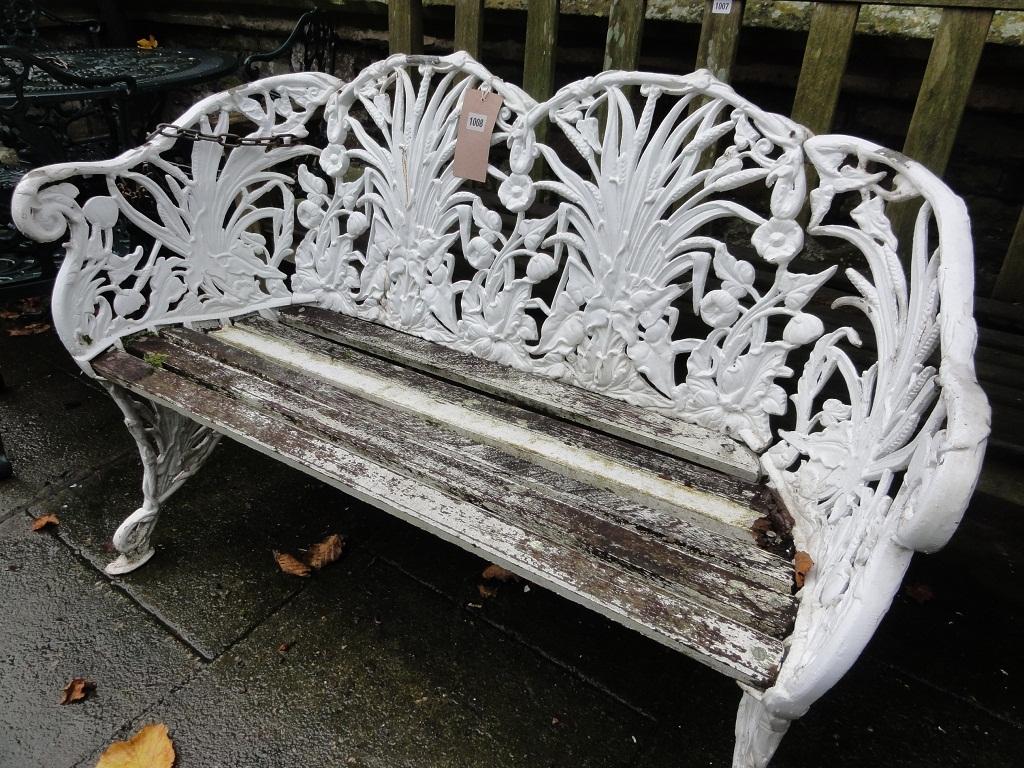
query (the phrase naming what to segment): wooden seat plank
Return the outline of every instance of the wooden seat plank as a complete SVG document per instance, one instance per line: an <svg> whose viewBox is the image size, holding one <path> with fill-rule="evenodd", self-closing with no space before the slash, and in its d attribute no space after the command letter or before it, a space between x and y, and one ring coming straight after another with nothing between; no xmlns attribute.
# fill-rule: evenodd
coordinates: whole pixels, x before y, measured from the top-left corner
<svg viewBox="0 0 1024 768"><path fill-rule="evenodd" d="M167 367L212 388L274 412L331 438L354 446L371 445L375 459L415 472L419 466L424 480L453 493L477 486L496 492L493 503L500 509L510 499L529 496L532 510L523 525L547 527L556 519L563 530L581 526L591 534L585 545L606 553L617 552L624 563L632 551L653 553L645 568L665 578L698 590L699 598L728 611L732 606L749 621L765 621L764 631L786 631L789 622L791 571L789 562L751 546L722 545L720 539L693 525L669 544L666 536L651 531L649 515L632 525L622 521L637 509L631 504L615 518L607 514L621 506L619 497L605 492L587 493L594 487L488 446L421 418L411 417L333 386L330 382L222 343L219 338L181 330L169 332L167 339L145 338L131 342L128 348L141 355L162 354ZM751 575L751 569L778 577L764 582ZM427 457L420 465L420 454Z"/></svg>
<svg viewBox="0 0 1024 768"><path fill-rule="evenodd" d="M522 462L503 468L507 475L525 483L533 482L553 495L561 490L570 499L588 498L617 524L631 526L702 557L723 562L774 589L788 593L792 582L792 564L771 553L752 546L750 536L737 539L712 533L703 518L699 524L675 514L653 509L574 477L547 471L540 477L521 471ZM416 383L424 379L438 392L448 389L487 400L486 407L493 407L509 419L519 419L542 432L563 436L568 442L591 439L591 447L614 459L626 459L671 478L681 474L686 481L712 491L723 478L734 484L735 499L759 506L763 501L739 480L718 476L713 482L700 482L700 474L718 474L669 457L537 414L403 368L361 352L263 320L245 320L241 325L279 333L284 338L299 337L311 350L321 350L390 377ZM358 403L358 416L371 411L387 416L379 403L354 400L351 392L287 363L272 361L226 343L222 334L210 335L182 329L164 329L160 339L148 337L131 343L131 348L143 354L154 351L168 355L166 364L174 367L182 352L195 352L218 364L251 373L274 385L284 381L310 402L305 406L322 408L321 414L341 402ZM437 429L427 431L432 444L436 439ZM460 447L474 445L474 441L461 441ZM458 433L456 424L446 426ZM459 394L449 394L454 401ZM433 421L429 416L417 418Z"/></svg>
<svg viewBox="0 0 1024 768"><path fill-rule="evenodd" d="M482 359L381 325L309 306L281 310L280 317L282 322L417 369L458 382L547 414L560 417L749 481L756 481L761 474L758 456L745 446L719 433L676 419L652 409L637 407L563 382L534 375Z"/></svg>
<svg viewBox="0 0 1024 768"><path fill-rule="evenodd" d="M124 352L112 350L94 360L95 370L105 378L194 419L342 489L465 548L481 554L535 582L598 611L742 681L761 687L770 685L783 655L782 641L729 618L667 588L663 580L584 551L521 526L459 496L443 492L418 479L412 478L367 457L376 447L365 443L358 449L299 426L264 406L259 407L163 368L154 367ZM525 516L531 507L528 493L521 502L521 514Z"/></svg>
<svg viewBox="0 0 1024 768"><path fill-rule="evenodd" d="M593 430L546 416L456 384L399 366L333 342L255 316L217 333L219 338L291 365L310 353L316 356L322 375L330 376L336 384L379 402L404 406L408 399L419 414L505 450L517 452L556 471L585 475L588 480L644 504L695 519L724 533L750 542L752 524L772 511L763 486L743 481ZM394 390L405 388L396 398Z"/></svg>

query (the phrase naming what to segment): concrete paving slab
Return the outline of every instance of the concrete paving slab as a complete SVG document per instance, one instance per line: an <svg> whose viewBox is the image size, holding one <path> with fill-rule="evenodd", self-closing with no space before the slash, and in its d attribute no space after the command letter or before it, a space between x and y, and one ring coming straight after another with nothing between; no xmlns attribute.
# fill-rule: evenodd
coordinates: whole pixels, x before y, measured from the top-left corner
<svg viewBox="0 0 1024 768"><path fill-rule="evenodd" d="M868 656L932 687L949 692L977 704L984 709L1024 727L1024 710L1020 698L1020 683L1024 678L1024 600L1020 575L1024 570L1024 520L1018 507L990 496L977 494L951 543L934 555L915 555L901 591L868 649Z"/></svg>
<svg viewBox="0 0 1024 768"><path fill-rule="evenodd" d="M670 691L693 688L703 668L681 655L590 610L577 605L553 593L522 581L502 583L481 578L488 561L449 545L412 526L392 518L381 526L390 529L373 540L374 552L398 568L442 594L457 605L466 606L484 622L501 629L581 678L585 679L641 712L650 714L660 707L679 704ZM716 680L729 698L738 689L724 678Z"/></svg>
<svg viewBox="0 0 1024 768"><path fill-rule="evenodd" d="M365 510L343 494L255 452L224 440L206 465L166 502L153 538L157 553L142 569L118 578L117 584L168 625L208 660L216 657L302 588L303 583L280 574L274 566L272 550L293 551L307 546L334 532L344 532L357 541L372 535L376 512ZM34 513L56 510L62 519L59 535L100 570L115 557L110 540L119 523L141 503L141 464L135 457L101 470L77 485L29 508Z"/></svg>
<svg viewBox="0 0 1024 768"><path fill-rule="evenodd" d="M108 584L73 555L55 536L47 532L29 532L30 519L19 513L0 525L0 731L0 768L58 768L71 765L87 753L100 751L119 727L189 679L198 671L198 661L186 646L175 639L124 596L110 589ZM63 687L78 675L96 683L96 690L84 702L59 706Z"/></svg>
<svg viewBox="0 0 1024 768"><path fill-rule="evenodd" d="M180 758L176 768L233 768L237 766L328 765L385 768L509 767L630 766L646 738L651 723L481 621L469 612L361 550L318 574L298 597L146 717L168 723Z"/></svg>
<svg viewBox="0 0 1024 768"><path fill-rule="evenodd" d="M14 477L0 482L0 519L16 510L45 489L58 487L92 468L134 449L135 445L124 426L121 413L111 399L82 379L60 371L53 370L0 392L0 429L8 455L14 466Z"/></svg>
<svg viewBox="0 0 1024 768"><path fill-rule="evenodd" d="M26 336L8 336L4 330L0 328L0 375L8 387L16 387L50 373L60 371L71 374L77 374L80 370L52 328L45 333ZM43 315L39 321L50 322L49 316Z"/></svg>

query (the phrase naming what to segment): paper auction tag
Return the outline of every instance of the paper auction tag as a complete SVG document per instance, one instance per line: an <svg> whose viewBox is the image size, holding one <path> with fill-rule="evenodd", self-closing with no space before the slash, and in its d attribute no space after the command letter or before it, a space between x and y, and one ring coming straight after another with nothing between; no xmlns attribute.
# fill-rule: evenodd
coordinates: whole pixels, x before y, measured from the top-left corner
<svg viewBox="0 0 1024 768"><path fill-rule="evenodd" d="M716 14L727 14L731 13L732 7L732 0L713 0L711 13Z"/></svg>
<svg viewBox="0 0 1024 768"><path fill-rule="evenodd" d="M503 97L493 92L470 88L465 94L457 128L453 172L455 176L476 181L485 181L487 177L488 160L491 138L498 113L503 102Z"/></svg>

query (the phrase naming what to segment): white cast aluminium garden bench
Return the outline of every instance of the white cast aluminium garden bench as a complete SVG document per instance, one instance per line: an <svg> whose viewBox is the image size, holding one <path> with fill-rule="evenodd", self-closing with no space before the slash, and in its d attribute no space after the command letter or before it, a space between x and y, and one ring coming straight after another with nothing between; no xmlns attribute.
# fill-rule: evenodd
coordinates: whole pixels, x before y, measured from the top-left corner
<svg viewBox="0 0 1024 768"><path fill-rule="evenodd" d="M149 539L161 505L205 460L223 433L685 653L740 682L734 767L765 766L790 723L837 681L860 654L890 604L914 551L935 551L953 534L977 482L990 414L974 375L973 266L969 223L963 202L923 166L897 153L849 136L815 136L784 117L764 112L703 71L687 76L610 72L572 83L541 104L459 52L446 58L393 55L346 83L314 72L272 77L206 98L144 145L109 161L56 165L29 172L13 199L16 224L37 241L67 240L51 308L59 334L84 371L101 381L121 407L144 460L143 503L116 531L113 575L138 567L154 553ZM486 185L452 175L454 136L470 86L502 96ZM906 234L889 222L894 209L904 211Z"/></svg>

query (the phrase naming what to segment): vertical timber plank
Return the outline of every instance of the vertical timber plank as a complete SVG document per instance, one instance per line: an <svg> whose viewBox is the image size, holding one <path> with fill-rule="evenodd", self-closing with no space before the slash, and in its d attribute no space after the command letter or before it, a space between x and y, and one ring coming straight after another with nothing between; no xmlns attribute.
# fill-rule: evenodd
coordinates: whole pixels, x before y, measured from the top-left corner
<svg viewBox="0 0 1024 768"><path fill-rule="evenodd" d="M909 128L903 152L940 176L945 170L993 16L991 9L945 8L942 13L940 24L932 48Z"/></svg>
<svg viewBox="0 0 1024 768"><path fill-rule="evenodd" d="M554 80L555 51L557 44L559 9L559 0L527 0L527 24L524 63L523 87L538 103L552 96Z"/></svg>
<svg viewBox="0 0 1024 768"><path fill-rule="evenodd" d="M1000 270L993 292L993 299L1016 302L1024 302L1024 210L1022 210L1007 252Z"/></svg>
<svg viewBox="0 0 1024 768"><path fill-rule="evenodd" d="M389 54L401 53L412 54L421 54L423 49L422 14L422 0L388 0L389 36Z"/></svg>
<svg viewBox="0 0 1024 768"><path fill-rule="evenodd" d="M696 63L696 68L708 68L714 76L728 83L735 60L741 23L744 9L744 0L733 0L729 13L712 13L713 0L706 0Z"/></svg>
<svg viewBox="0 0 1024 768"><path fill-rule="evenodd" d="M604 69L632 71L638 68L641 41L647 0L611 0L604 60Z"/></svg>
<svg viewBox="0 0 1024 768"><path fill-rule="evenodd" d="M923 164L940 177L945 171L966 105L968 96L994 13L991 9L947 7L943 10L919 92L902 153ZM909 261L914 220L920 205L919 201L889 204L886 212L898 241L904 245L899 251L904 262Z"/></svg>
<svg viewBox="0 0 1024 768"><path fill-rule="evenodd" d="M484 0L455 0L455 25L454 38L455 50L465 50L476 59L480 61L482 40Z"/></svg>
<svg viewBox="0 0 1024 768"><path fill-rule="evenodd" d="M523 89L538 102L546 101L553 93L554 83L555 52L557 45L559 14L559 0L527 0L527 24L524 62ZM545 140L549 124L547 120L542 120L536 125L535 134L538 143ZM545 175L544 160L539 158L533 165L533 178L538 179Z"/></svg>
<svg viewBox="0 0 1024 768"><path fill-rule="evenodd" d="M854 3L817 2L813 8L809 31L791 116L793 120L805 126L815 133L826 133L831 129L841 86L842 77L845 71L860 6Z"/></svg>

